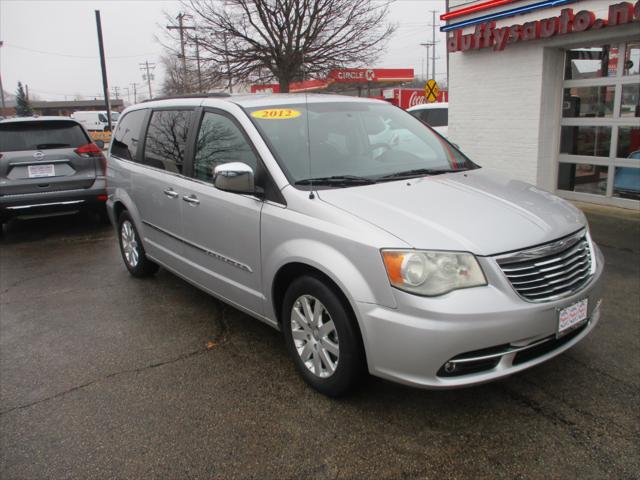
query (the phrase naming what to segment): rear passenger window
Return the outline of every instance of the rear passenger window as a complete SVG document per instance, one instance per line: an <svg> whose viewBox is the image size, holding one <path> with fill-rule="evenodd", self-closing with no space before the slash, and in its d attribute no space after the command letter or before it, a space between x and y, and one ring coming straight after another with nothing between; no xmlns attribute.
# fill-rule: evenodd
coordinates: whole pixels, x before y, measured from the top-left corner
<svg viewBox="0 0 640 480"><path fill-rule="evenodd" d="M112 141L111 154L123 159L136 161L136 154L143 123L148 110L143 109L130 112L123 116L119 122Z"/></svg>
<svg viewBox="0 0 640 480"><path fill-rule="evenodd" d="M167 110L160 110L152 113L146 138L143 164L176 173L182 173L191 111Z"/></svg>
<svg viewBox="0 0 640 480"><path fill-rule="evenodd" d="M242 162L252 167L256 171L257 159L250 145L240 129L232 120L225 116L216 113L206 112L203 117L198 135L194 160L193 176L198 179L209 182L213 180L213 171L217 165L232 162Z"/></svg>

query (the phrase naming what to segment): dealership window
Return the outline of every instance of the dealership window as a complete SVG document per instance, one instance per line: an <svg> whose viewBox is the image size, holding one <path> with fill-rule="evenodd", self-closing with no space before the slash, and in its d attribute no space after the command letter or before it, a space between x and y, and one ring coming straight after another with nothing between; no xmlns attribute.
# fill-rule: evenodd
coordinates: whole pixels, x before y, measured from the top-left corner
<svg viewBox="0 0 640 480"><path fill-rule="evenodd" d="M566 51L565 61L558 175L557 187L560 192L571 192L569 196L578 200L613 199L616 204L635 206L640 199L640 42L630 41L620 43L573 49Z"/></svg>

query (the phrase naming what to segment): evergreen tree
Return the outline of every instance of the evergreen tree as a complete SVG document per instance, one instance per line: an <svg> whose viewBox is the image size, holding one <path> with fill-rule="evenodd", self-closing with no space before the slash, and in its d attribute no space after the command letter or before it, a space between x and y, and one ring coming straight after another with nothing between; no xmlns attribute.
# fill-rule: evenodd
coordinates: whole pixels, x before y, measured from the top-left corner
<svg viewBox="0 0 640 480"><path fill-rule="evenodd" d="M22 84L19 80L18 87L16 93L16 114L20 117L29 116L33 115L33 111L25 92Z"/></svg>

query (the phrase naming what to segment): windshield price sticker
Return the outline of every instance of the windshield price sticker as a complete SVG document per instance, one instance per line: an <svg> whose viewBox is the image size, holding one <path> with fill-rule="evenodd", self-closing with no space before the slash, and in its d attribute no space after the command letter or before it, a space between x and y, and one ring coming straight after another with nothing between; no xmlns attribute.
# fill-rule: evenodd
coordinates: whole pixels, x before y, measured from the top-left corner
<svg viewBox="0 0 640 480"><path fill-rule="evenodd" d="M301 115L300 111L292 109L265 109L252 112L252 116L256 118L263 119L275 120L284 119L290 119L295 118Z"/></svg>

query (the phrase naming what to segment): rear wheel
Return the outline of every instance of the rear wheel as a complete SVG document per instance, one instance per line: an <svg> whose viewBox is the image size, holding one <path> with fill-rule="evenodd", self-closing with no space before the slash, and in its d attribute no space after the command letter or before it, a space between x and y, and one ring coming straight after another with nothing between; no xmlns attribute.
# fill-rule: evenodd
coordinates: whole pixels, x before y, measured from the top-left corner
<svg viewBox="0 0 640 480"><path fill-rule="evenodd" d="M355 386L364 374L364 357L358 330L351 312L345 300L321 279L314 276L304 276L295 280L287 290L283 304L283 320L282 325L287 347L299 372L307 383L320 392L329 396L342 396Z"/></svg>
<svg viewBox="0 0 640 480"><path fill-rule="evenodd" d="M128 212L125 211L120 214L118 225L119 242L121 252L125 265L132 276L137 277L145 277L150 276L156 273L158 269L158 265L147 258L143 247L133 221Z"/></svg>

